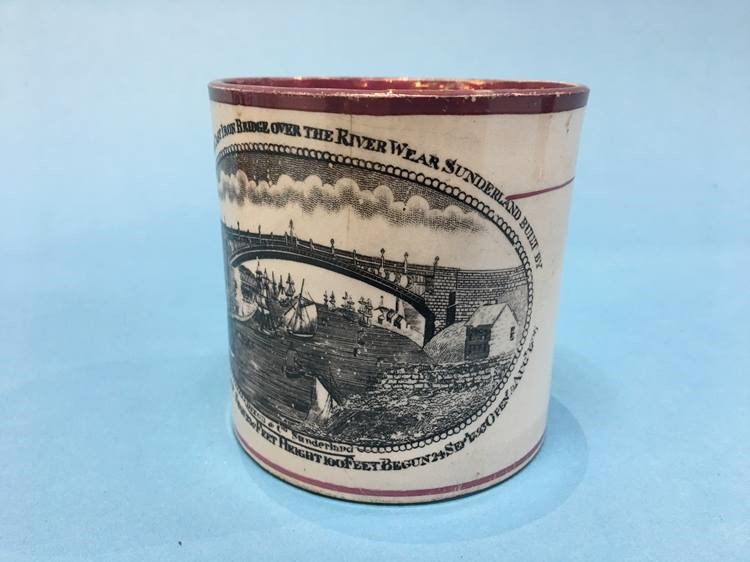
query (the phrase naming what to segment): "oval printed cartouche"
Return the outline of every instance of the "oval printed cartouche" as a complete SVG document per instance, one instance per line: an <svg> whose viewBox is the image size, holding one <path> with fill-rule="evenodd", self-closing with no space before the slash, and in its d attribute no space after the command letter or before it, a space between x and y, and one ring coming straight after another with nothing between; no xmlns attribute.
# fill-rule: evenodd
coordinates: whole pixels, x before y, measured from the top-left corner
<svg viewBox="0 0 750 562"><path fill-rule="evenodd" d="M522 468L537 452L543 440L549 396L551 359L563 244L586 88L557 83L383 79L239 79L214 82L210 86L228 301L232 415L235 433L243 448L266 470L299 487L335 497L372 502L423 502L473 492L498 482Z"/></svg>

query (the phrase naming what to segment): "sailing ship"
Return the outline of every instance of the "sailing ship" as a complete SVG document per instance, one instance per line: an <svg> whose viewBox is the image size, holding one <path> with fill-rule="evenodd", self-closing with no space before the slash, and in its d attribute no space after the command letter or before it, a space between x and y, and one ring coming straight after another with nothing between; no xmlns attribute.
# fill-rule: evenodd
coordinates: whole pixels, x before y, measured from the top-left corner
<svg viewBox="0 0 750 562"><path fill-rule="evenodd" d="M364 297L360 297L359 302L358 312L359 316L359 323L361 326L368 327L371 325L372 321L373 311L373 307L370 299L364 299Z"/></svg>
<svg viewBox="0 0 750 562"><path fill-rule="evenodd" d="M316 376L313 392L312 403L306 420L308 423L321 424L328 421L332 415L334 410L339 404L331 395L326 386L322 383L320 378Z"/></svg>
<svg viewBox="0 0 750 562"><path fill-rule="evenodd" d="M352 320L356 320L356 314L354 305L354 301L349 293L345 291L344 295L342 299L340 310L341 310L345 318Z"/></svg>
<svg viewBox="0 0 750 562"><path fill-rule="evenodd" d="M313 300L304 296L304 279L303 281L300 290L294 303L287 311L284 315L284 323L289 334L301 338L311 338L315 335L317 328L317 306Z"/></svg>
<svg viewBox="0 0 750 562"><path fill-rule="evenodd" d="M273 295L273 291L266 276L265 280L259 281L260 288L256 295L255 301L257 306L254 315L254 319L262 332L268 335L274 335L280 326L281 309Z"/></svg>
<svg viewBox="0 0 750 562"><path fill-rule="evenodd" d="M292 279L290 274L288 272L287 277L287 284L285 294L288 300L290 300L294 297L295 293L295 287L294 280Z"/></svg>

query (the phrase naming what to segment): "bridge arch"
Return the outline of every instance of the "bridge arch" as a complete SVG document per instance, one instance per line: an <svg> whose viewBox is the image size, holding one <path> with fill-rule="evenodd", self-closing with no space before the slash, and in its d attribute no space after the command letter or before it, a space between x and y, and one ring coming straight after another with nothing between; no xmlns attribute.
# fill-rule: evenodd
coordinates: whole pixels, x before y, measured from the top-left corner
<svg viewBox="0 0 750 562"><path fill-rule="evenodd" d="M311 265L334 272L365 283L397 297L411 306L425 318L424 343L428 342L435 335L435 322L436 316L421 296L404 289L395 283L370 272L366 269L352 268L333 260L323 259L323 256L302 252L296 252L274 247L255 246L238 251L230 257L229 262L232 267L238 267L244 262L259 259L272 259L289 261Z"/></svg>

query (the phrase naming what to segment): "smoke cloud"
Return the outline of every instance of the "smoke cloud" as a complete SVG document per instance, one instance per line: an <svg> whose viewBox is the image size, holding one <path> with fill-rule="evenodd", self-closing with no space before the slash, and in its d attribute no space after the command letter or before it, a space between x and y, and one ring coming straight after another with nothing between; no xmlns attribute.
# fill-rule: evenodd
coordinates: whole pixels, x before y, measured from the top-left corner
<svg viewBox="0 0 750 562"><path fill-rule="evenodd" d="M363 219L381 216L394 225L412 224L426 226L434 230L476 232L483 231L484 225L476 214L469 213L454 205L450 205L443 209L433 209L425 198L415 194L404 201L397 201L388 185L381 185L371 191L361 189L353 179L341 178L332 185L323 182L318 176L312 175L300 182L286 175L281 175L275 185L264 180L258 181L249 179L243 170L231 174L221 171L218 184L220 199L234 205L243 206L247 203L256 206L267 206L279 208L295 203L308 213L319 207L332 214L348 207Z"/></svg>

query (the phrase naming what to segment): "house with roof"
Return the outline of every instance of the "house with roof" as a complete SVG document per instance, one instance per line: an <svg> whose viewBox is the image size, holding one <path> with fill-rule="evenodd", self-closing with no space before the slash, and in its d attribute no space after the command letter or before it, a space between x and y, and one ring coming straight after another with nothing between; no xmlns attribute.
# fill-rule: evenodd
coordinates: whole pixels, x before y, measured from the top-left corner
<svg viewBox="0 0 750 562"><path fill-rule="evenodd" d="M475 360L498 356L513 351L517 345L518 333L518 322L514 313L507 303L498 303L494 302L480 306L465 323L466 332L464 348L464 360Z"/></svg>

